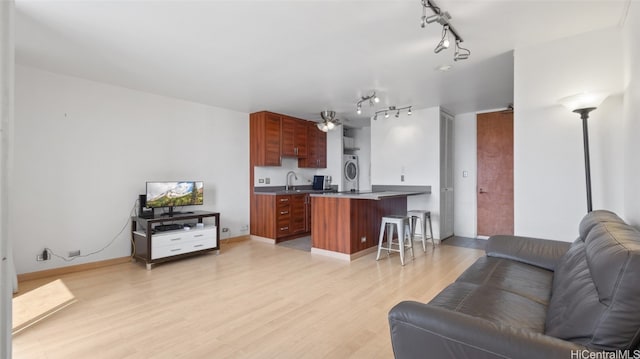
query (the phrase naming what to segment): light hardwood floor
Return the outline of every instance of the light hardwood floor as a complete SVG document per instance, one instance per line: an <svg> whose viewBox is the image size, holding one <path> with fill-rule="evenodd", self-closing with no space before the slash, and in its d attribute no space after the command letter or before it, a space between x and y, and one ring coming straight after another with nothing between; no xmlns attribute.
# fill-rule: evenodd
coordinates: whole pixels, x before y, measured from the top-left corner
<svg viewBox="0 0 640 359"><path fill-rule="evenodd" d="M348 358L393 358L387 316L391 307L403 300L428 301L485 252L479 250L441 245L424 253L416 241L416 259L401 267L397 253L376 262L374 252L350 263L305 252L252 240L223 243L219 255L209 254L159 265L148 271L140 264L128 263L60 276L79 301L71 306L13 337L13 358ZM36 287L57 278L21 282L21 292Z"/></svg>

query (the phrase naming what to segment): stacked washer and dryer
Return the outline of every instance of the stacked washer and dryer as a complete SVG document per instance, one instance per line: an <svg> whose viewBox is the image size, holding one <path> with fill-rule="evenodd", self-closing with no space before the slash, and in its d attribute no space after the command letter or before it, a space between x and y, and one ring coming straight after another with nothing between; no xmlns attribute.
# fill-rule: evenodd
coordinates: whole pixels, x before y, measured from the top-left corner
<svg viewBox="0 0 640 359"><path fill-rule="evenodd" d="M359 173L360 171L358 163L358 155L349 155L345 154L343 157L343 191L359 191Z"/></svg>

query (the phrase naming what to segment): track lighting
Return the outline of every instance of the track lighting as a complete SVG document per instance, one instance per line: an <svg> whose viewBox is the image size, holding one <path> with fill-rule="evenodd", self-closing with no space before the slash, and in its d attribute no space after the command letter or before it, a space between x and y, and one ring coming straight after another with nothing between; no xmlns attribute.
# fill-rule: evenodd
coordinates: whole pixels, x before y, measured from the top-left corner
<svg viewBox="0 0 640 359"><path fill-rule="evenodd" d="M442 34L442 38L434 50L435 53L438 53L445 49L448 49L450 44L448 37L448 29L449 29L447 25L444 25L443 28Z"/></svg>
<svg viewBox="0 0 640 359"><path fill-rule="evenodd" d="M459 45L463 41L460 35L458 34L450 23L451 17L448 12L442 10L438 7L435 4L432 0L422 0L423 12L421 19L421 26L422 28L426 27L426 24L437 22L443 26L442 37L440 41L434 49L434 53L438 53L450 47L449 33L452 35L455 41L455 46L454 61L463 60L468 59L471 53L470 49L463 48ZM430 16L427 16L426 11L429 8L434 14Z"/></svg>
<svg viewBox="0 0 640 359"><path fill-rule="evenodd" d="M407 110L407 115L411 115L412 111L411 110L412 106L407 106L399 108L395 106L389 106L388 108L376 111L374 115L371 119L376 120L378 119L378 114L384 113L384 118L389 118L389 112L396 112L394 116L398 119L400 115L400 111L405 110Z"/></svg>
<svg viewBox="0 0 640 359"><path fill-rule="evenodd" d="M460 40L456 40L454 56L454 61L463 60L465 60L469 58L471 52L467 48L463 48L459 45L461 41Z"/></svg>
<svg viewBox="0 0 640 359"><path fill-rule="evenodd" d="M370 95L366 96L362 96L360 100L357 103L357 108L356 112L359 116L362 112L362 103L365 101L369 101L369 105L373 107L374 103L379 103L380 100L375 91Z"/></svg>

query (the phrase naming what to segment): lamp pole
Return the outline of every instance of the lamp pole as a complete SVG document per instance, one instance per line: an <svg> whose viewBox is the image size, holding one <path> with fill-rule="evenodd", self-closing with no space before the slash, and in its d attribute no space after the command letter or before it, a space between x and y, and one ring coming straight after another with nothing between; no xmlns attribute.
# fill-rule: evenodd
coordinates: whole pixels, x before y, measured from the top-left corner
<svg viewBox="0 0 640 359"><path fill-rule="evenodd" d="M590 167L589 145L588 126L587 122L590 112L596 109L596 107L589 107L587 108L577 109L572 112L579 113L582 120L583 134L584 153L585 161L585 174L586 180L587 202L587 208L588 212L592 212L592 201Z"/></svg>

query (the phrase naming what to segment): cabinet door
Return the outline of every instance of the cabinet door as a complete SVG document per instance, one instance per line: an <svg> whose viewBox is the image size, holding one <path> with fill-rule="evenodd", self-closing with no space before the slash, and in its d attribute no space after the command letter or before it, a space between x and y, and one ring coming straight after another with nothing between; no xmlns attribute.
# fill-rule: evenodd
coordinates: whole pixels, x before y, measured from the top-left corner
<svg viewBox="0 0 640 359"><path fill-rule="evenodd" d="M291 204L290 208L291 212L291 220L290 222L291 234L305 233L306 212L305 203L305 199L307 195L302 194L300 195L295 195L291 196Z"/></svg>
<svg viewBox="0 0 640 359"><path fill-rule="evenodd" d="M254 165L263 166L281 166L280 158L281 136L280 131L281 123L279 115L267 112L259 112L250 115L250 151L251 161Z"/></svg>
<svg viewBox="0 0 640 359"><path fill-rule="evenodd" d="M316 150L316 160L317 168L327 168L327 156L326 133L318 130L317 129L315 146Z"/></svg>
<svg viewBox="0 0 640 359"><path fill-rule="evenodd" d="M295 119L287 117L283 117L281 121L281 136L282 140L281 145L281 155L283 156L296 157L295 146Z"/></svg>
<svg viewBox="0 0 640 359"><path fill-rule="evenodd" d="M283 116L281 122L281 135L282 139L281 148L281 155L283 156L303 158L307 156L307 138L306 121L300 120L294 118Z"/></svg>
<svg viewBox="0 0 640 359"><path fill-rule="evenodd" d="M305 232L310 232L311 230L311 198L309 194L305 195L305 217L306 215L305 224Z"/></svg>
<svg viewBox="0 0 640 359"><path fill-rule="evenodd" d="M315 123L310 122L307 126L307 157L299 159L298 166L302 168L326 168L326 133L319 130Z"/></svg>

